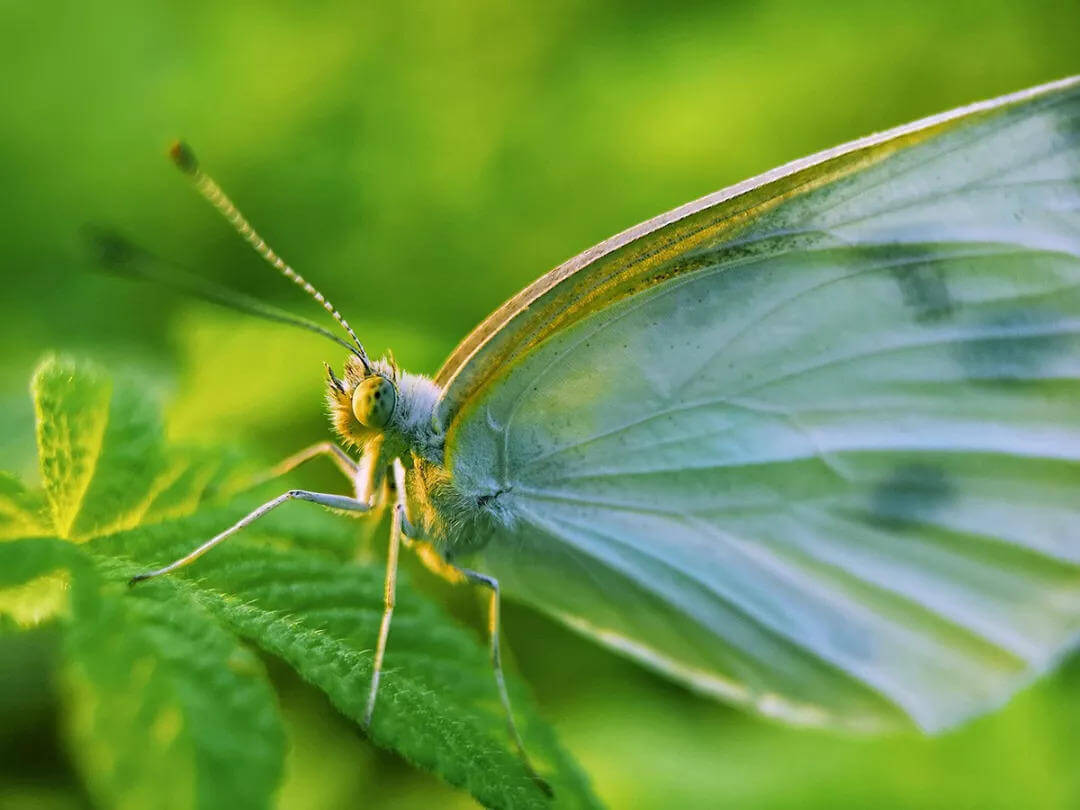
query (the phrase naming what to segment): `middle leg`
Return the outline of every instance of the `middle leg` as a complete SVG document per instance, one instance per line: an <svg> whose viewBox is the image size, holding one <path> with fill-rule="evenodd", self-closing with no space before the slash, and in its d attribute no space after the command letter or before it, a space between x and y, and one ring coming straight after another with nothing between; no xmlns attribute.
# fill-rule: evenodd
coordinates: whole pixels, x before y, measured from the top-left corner
<svg viewBox="0 0 1080 810"><path fill-rule="evenodd" d="M405 494L404 467L399 459L394 459L391 471L391 480L394 499L384 592L384 607L374 657L372 676L363 724L365 728L370 727L377 695L392 616L396 600L396 581L403 522L405 518Z"/></svg>

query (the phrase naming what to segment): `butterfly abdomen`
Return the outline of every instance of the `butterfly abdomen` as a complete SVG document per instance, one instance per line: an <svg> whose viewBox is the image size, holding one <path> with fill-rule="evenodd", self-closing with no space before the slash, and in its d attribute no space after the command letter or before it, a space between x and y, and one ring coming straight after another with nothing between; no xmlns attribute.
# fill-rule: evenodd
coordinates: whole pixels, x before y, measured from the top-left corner
<svg viewBox="0 0 1080 810"><path fill-rule="evenodd" d="M479 549L488 544L499 531L509 529L514 524L514 514L510 501L510 492L505 490L476 491L462 487L443 466L414 457L414 464L409 473L408 484L411 517L418 521L418 528L423 539L431 543L446 557Z"/></svg>

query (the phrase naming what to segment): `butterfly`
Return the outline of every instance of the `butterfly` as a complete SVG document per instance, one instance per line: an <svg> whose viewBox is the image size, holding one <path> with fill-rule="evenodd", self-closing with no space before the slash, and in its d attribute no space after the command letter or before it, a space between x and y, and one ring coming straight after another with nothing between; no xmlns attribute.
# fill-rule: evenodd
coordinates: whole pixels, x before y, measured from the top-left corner
<svg viewBox="0 0 1080 810"><path fill-rule="evenodd" d="M290 315L270 315L324 333L350 350L340 376L327 366L326 401L341 445L325 442L287 459L278 472L327 453L349 478L349 495L289 490L170 565L135 579L161 575L189 563L278 505L296 499L357 513L392 508L387 593L366 714L372 716L391 625L399 547L405 543L442 575L489 589L494 673L514 742L531 772L504 687L499 652L500 594L530 603L583 634L699 691L791 723L868 730L908 726L935 733L996 707L1067 653L1080 638L1080 77L1073 77L922 120L793 162L644 222L563 263L511 298L463 340L433 379L402 371L391 356L373 361L339 312L267 245L182 144L173 148L174 161L264 258L325 306L348 339Z"/></svg>

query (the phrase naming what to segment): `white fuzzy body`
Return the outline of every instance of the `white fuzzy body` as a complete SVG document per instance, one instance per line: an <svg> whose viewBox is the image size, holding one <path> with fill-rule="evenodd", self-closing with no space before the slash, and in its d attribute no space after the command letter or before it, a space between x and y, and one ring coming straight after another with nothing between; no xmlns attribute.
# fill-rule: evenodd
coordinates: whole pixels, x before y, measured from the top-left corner
<svg viewBox="0 0 1080 810"><path fill-rule="evenodd" d="M401 440L415 453L427 461L438 464L442 463L443 434L435 419L435 407L439 399L440 389L431 379L423 375L400 372L397 381L397 403L386 431L397 433ZM375 368L389 377L392 370L383 362L375 363Z"/></svg>

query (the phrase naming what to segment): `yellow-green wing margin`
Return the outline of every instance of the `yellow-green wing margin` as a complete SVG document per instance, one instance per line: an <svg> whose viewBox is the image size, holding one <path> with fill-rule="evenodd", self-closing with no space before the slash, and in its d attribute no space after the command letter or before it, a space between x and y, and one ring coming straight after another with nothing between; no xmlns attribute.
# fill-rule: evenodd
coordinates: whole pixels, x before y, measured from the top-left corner
<svg viewBox="0 0 1080 810"><path fill-rule="evenodd" d="M1074 647L1080 632L1080 84L1073 79L974 107L803 162L644 226L540 282L462 348L469 360L447 377L447 466L461 493L496 505L505 522L468 564L499 577L507 594L536 605L598 640L698 688L788 720L864 729L904 721L934 732L999 704Z"/></svg>
<svg viewBox="0 0 1080 810"><path fill-rule="evenodd" d="M436 374L435 381L444 391L436 414L446 428L469 398L531 347L585 315L678 274L695 270L693 263L671 264L671 260L700 247L738 241L740 233L765 212L781 203L850 176L886 158L956 128L974 125L1005 110L1044 97L1067 92L1080 81L1079 75L942 113L802 158L686 204L619 233L564 262L512 297L481 323L453 351Z"/></svg>

